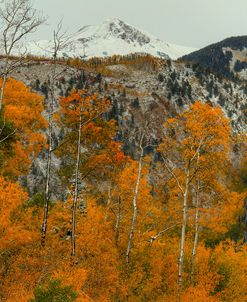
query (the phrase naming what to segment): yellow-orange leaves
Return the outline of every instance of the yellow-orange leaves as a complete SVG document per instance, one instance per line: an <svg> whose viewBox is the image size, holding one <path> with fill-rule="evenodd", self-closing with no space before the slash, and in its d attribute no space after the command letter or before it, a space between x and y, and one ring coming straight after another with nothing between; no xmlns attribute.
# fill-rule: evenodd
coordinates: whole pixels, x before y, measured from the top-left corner
<svg viewBox="0 0 247 302"><path fill-rule="evenodd" d="M0 198L0 223L1 231L2 231L9 225L10 221L10 215L13 210L14 209L20 204L24 202L28 197L27 194L18 184L12 183L6 180L2 177L0 175L0 193L1 191Z"/></svg>
<svg viewBox="0 0 247 302"><path fill-rule="evenodd" d="M30 157L38 154L44 142L44 136L40 132L41 129L45 129L47 125L45 118L41 114L44 109L43 106L43 98L32 91L22 83L10 78L9 78L6 84L4 100L5 106L5 118L14 124L15 135L18 141L13 147L14 155L10 160L6 162L1 172L13 176L17 176L22 173L26 172L30 163Z"/></svg>

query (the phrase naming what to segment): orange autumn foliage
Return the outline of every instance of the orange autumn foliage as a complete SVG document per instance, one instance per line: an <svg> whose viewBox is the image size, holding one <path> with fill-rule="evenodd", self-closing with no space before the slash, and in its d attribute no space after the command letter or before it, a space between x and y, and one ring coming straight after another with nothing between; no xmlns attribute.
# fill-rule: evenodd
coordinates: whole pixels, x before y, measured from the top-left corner
<svg viewBox="0 0 247 302"><path fill-rule="evenodd" d="M91 94L86 90L73 90L68 97L63 97L60 102L61 108L61 112L64 125L65 123L69 127L76 127L75 123L77 123L79 119L80 113L81 111L83 118L83 124L89 128L93 125L93 121L97 116L101 117L103 113L105 113L110 104L106 98L101 98L96 94ZM95 128L96 132L101 129Z"/></svg>
<svg viewBox="0 0 247 302"><path fill-rule="evenodd" d="M7 230L7 229L11 224L11 214L14 209L19 205L25 201L27 200L28 196L27 194L18 184L12 183L6 180L1 176L0 177L0 193L1 191L0 198L0 221L1 233L1 237L4 236L4 235Z"/></svg>
<svg viewBox="0 0 247 302"><path fill-rule="evenodd" d="M196 165L195 154L199 153L199 164L197 173L200 173L199 177L208 179L214 175L216 168L218 172L229 161L230 143L230 137L231 131L228 119L224 115L223 111L217 107L212 107L206 104L200 102L196 102L187 110L179 115L175 118L169 119L165 125L166 128L163 142L159 148L160 151L172 161L177 164L178 168L183 168L189 162L195 166Z"/></svg>
<svg viewBox="0 0 247 302"><path fill-rule="evenodd" d="M26 173L33 157L38 155L39 152L45 141L44 135L40 131L45 129L47 125L45 118L40 114L44 111L43 102L43 97L33 92L26 86L22 83L10 78L6 82L4 101L5 107L5 119L14 124L15 136L17 140L13 147L14 156L7 160L1 170L1 173L12 176L18 176L23 173Z"/></svg>
<svg viewBox="0 0 247 302"><path fill-rule="evenodd" d="M200 181L200 185L204 190L200 189L201 209L212 207L220 198L217 197L226 190L225 186L220 183L226 179L226 172L230 163L231 130L228 119L224 115L221 109L217 107L212 107L206 104L196 102L187 110L179 115L175 118L169 119L165 125L165 132L163 141L159 148L159 150L177 178L176 180L165 166L158 168L163 177L163 184L166 194L167 206L173 208L178 212L177 206L170 203L176 203L176 199L180 203L179 197L181 192L177 183L179 180L180 186L184 187L187 173L190 174L189 184L190 188L189 202L193 204L195 197L195 188L198 179ZM221 199L226 201L226 198Z"/></svg>
<svg viewBox="0 0 247 302"><path fill-rule="evenodd" d="M62 285L69 285L78 295L76 301L91 301L102 302L106 301L135 302L144 301L157 302L177 302L177 259L179 254L180 208L180 197L176 182L165 172L161 173L162 166L158 163L156 172L162 179L150 181L150 172L153 162L147 157L143 159L143 166L137 203L138 207L130 265L126 266L124 259L131 221L133 195L138 174L138 162L127 157L121 152L121 145L113 140L116 128L113 122L107 122L99 116L83 126L82 159L80 170L85 177L87 188L80 192L78 205L84 198L87 206L86 210L77 209L76 221L77 229L76 235L77 249L76 257L72 259L70 255L71 206L71 196L65 201L51 204L46 246L41 248L40 239L40 223L42 215L42 205L33 203L21 187L0 177L0 275L1 279L0 301L25 302L31 300L35 288L46 283L49 278L61 280ZM208 126L211 140L215 136L216 141L212 143L206 135L207 142L201 155L201 165L197 175L205 185L205 190L201 193L200 222L201 227L195 264L194 287L190 281L190 270L191 252L193 245L193 223L194 213L193 204L194 182L191 182L189 198L188 223L184 265L184 290L181 296L181 302L240 302L244 301L247 294L246 278L247 256L246 246L224 238L212 248L206 244L212 239L212 234L224 236L228 231L230 226L235 223L245 195L231 191L226 183L224 160L228 160L227 153L229 149L227 129L229 125L218 109L212 109L195 103L193 116L182 115L177 119L169 121L171 128L178 122L178 130L186 134L180 123L187 121L187 128L191 135L187 135L182 143L173 139L168 151L181 155L176 170L180 181L184 180L182 160L190 158L197 147ZM61 118L69 134L58 153L64 159L73 162L76 149L73 132L78 124L78 108L74 103L82 97L75 94L64 100ZM106 109L108 105L95 97L95 103L91 104L92 98L88 98L83 113L85 122ZM20 157L15 156L16 173L22 169L24 159L27 167L29 160L25 154L29 153L22 144L26 140L25 135L16 144L15 148L19 148ZM225 130L215 128L212 123L218 119L225 125ZM119 212L118 237L116 241L116 222ZM206 127L206 120L212 122ZM203 120L205 125L198 125Z"/></svg>
<svg viewBox="0 0 247 302"><path fill-rule="evenodd" d="M109 177L113 173L116 166L121 165L125 162L126 158L121 149L121 144L114 141L114 137L116 134L116 126L114 120L106 121L103 117L110 105L109 101L105 98L101 98L96 94L91 94L85 90L80 90L78 91L72 91L70 95L66 98L61 98L61 109L57 117L60 122L61 127L66 127L68 130L65 137L57 151L58 156L64 159L65 164L62 170L61 168L61 174L65 182L65 184L74 172L74 167L72 163L75 161L77 150L78 131L80 116L80 112L82 115L81 142L81 147L82 151L80 155L80 173L82 179L100 179L104 180Z"/></svg>
<svg viewBox="0 0 247 302"><path fill-rule="evenodd" d="M220 244L220 245L216 247L213 258L215 267L220 277L220 281L216 287L216 294L221 301L230 302L232 301L237 302L245 301L247 294L246 274L247 260L247 249L246 245L237 244L229 240Z"/></svg>
<svg viewBox="0 0 247 302"><path fill-rule="evenodd" d="M211 296L207 290L203 287L198 286L194 287L191 287L186 290L183 294L181 298L182 301L185 302L192 302L190 301L197 302L221 302L219 301L221 300L214 296Z"/></svg>

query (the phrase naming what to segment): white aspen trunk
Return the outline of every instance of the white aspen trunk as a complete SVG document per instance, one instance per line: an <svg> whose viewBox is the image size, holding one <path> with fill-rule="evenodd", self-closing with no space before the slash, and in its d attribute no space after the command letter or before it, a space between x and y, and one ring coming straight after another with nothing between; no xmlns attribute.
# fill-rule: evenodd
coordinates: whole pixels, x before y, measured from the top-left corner
<svg viewBox="0 0 247 302"><path fill-rule="evenodd" d="M194 285L194 275L195 263L195 259L197 251L198 240L199 236L199 203L200 205L199 197L200 183L198 179L197 184L196 201L195 218L195 231L193 247L192 253L191 264L191 272L190 276L192 285Z"/></svg>
<svg viewBox="0 0 247 302"><path fill-rule="evenodd" d="M116 220L114 229L115 233L114 231L114 237L116 246L118 246L119 233L119 229L121 217L121 198L119 195L118 200L118 211L116 216Z"/></svg>
<svg viewBox="0 0 247 302"><path fill-rule="evenodd" d="M75 183L74 196L72 208L72 225L71 244L71 256L75 256L75 242L76 222L76 212L78 197L78 185L79 171L81 143L81 138L82 118L82 108L80 108L80 116L78 132L77 152L76 166L75 173Z"/></svg>
<svg viewBox="0 0 247 302"><path fill-rule="evenodd" d="M51 165L52 147L52 139L53 119L53 97L52 97L49 103L49 111L48 124L49 122L48 129L48 156L47 160L46 179L45 196L44 213L42 227L42 235L41 242L43 246L45 243L46 237L47 225L49 209L50 188Z"/></svg>
<svg viewBox="0 0 247 302"><path fill-rule="evenodd" d="M143 150L142 145L143 135L140 142L140 146L139 146L141 150L139 161L138 171L138 175L136 183L134 195L133 200L133 212L130 230L129 235L127 248L126 253L126 263L128 266L129 262L130 254L132 246L133 237L134 233L134 229L137 216L137 201L139 189L140 182L142 169Z"/></svg>
<svg viewBox="0 0 247 302"><path fill-rule="evenodd" d="M53 140L52 142L53 124L53 114L54 106L55 94L54 89L56 73L57 63L57 53L55 48L53 59L53 64L52 75L50 83L50 98L48 98L49 105L48 116L48 154L47 161L46 178L45 197L44 210L42 228L42 232L41 243L44 247L45 244L47 228L49 209L50 187L51 170L52 154Z"/></svg>
<svg viewBox="0 0 247 302"><path fill-rule="evenodd" d="M187 222L187 211L188 193L189 189L190 173L190 169L189 167L187 168L186 179L185 188L183 196L183 208L182 212L183 212L182 226L181 233L180 248L180 252L178 262L178 292L179 302L180 300L180 295L182 290L183 280L182 276L183 270L184 251L185 245L186 228Z"/></svg>
<svg viewBox="0 0 247 302"><path fill-rule="evenodd" d="M104 221L107 221L108 217L108 212L110 207L111 209L111 198L112 200L111 195L111 186L109 186L108 191L108 199L106 205L106 211L104 219Z"/></svg>

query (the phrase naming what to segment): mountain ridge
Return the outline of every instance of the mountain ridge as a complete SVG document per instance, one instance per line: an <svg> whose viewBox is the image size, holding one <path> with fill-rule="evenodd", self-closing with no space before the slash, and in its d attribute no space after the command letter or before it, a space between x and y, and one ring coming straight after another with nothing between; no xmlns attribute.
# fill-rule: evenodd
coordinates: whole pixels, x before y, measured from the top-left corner
<svg viewBox="0 0 247 302"><path fill-rule="evenodd" d="M94 57L108 57L114 55L127 55L133 53L144 53L166 59L175 59L196 50L195 48L182 46L164 42L158 38L117 18L111 18L113 19L108 19L99 25L86 25L82 27L71 37L69 45L64 50L59 53L59 56L64 57L78 57L84 59L88 59ZM27 53L38 56L51 56L51 52L47 50L52 49L52 42L48 40L41 40L34 42L30 42L26 44Z"/></svg>
<svg viewBox="0 0 247 302"><path fill-rule="evenodd" d="M236 76L243 79L247 79L247 36L233 36L216 43L211 44L201 49L186 55L178 59L183 61L187 61L200 64L200 65L228 78L232 78Z"/></svg>

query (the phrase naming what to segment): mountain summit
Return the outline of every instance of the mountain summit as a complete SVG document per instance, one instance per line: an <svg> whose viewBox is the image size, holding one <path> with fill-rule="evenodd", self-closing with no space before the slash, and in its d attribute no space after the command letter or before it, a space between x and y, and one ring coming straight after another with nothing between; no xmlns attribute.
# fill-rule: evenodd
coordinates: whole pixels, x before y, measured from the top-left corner
<svg viewBox="0 0 247 302"><path fill-rule="evenodd" d="M80 57L86 59L93 57L105 57L115 55L126 55L132 53L146 53L158 57L175 59L196 50L196 49L177 45L164 42L157 38L117 18L105 20L101 25L88 25L83 27L71 38L71 42L67 48L60 54L61 56L76 57ZM32 42L28 44L28 52L34 55L49 55L49 52L44 49L48 49L51 44L47 39L42 41Z"/></svg>

